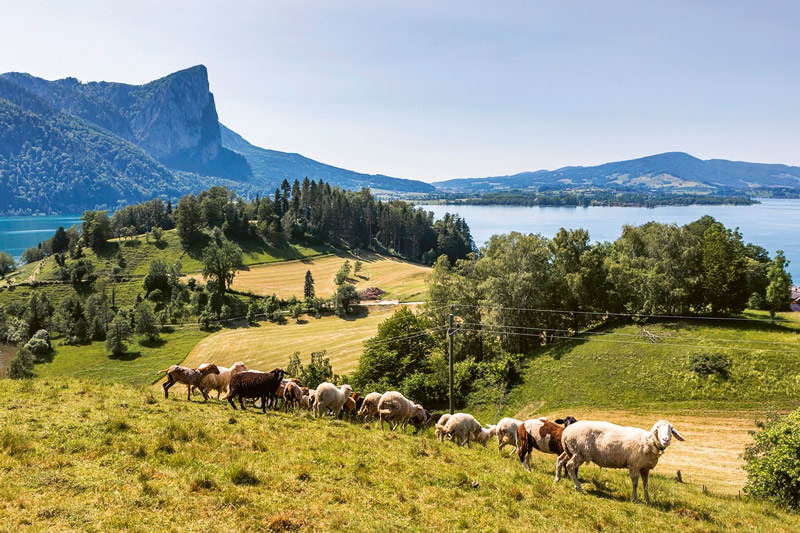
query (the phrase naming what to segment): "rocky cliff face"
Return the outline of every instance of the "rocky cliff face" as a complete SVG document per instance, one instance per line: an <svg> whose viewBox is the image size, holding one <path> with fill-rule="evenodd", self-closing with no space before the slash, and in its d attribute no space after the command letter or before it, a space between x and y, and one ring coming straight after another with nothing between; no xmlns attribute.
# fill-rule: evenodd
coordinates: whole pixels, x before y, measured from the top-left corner
<svg viewBox="0 0 800 533"><path fill-rule="evenodd" d="M137 144L159 161L172 168L235 179L246 179L253 174L245 158L222 147L220 129L213 95L209 90L208 74L204 65L197 65L143 85L103 82L80 83L74 77L51 82L25 74L10 73L3 76L27 89L61 110L77 115Z"/></svg>

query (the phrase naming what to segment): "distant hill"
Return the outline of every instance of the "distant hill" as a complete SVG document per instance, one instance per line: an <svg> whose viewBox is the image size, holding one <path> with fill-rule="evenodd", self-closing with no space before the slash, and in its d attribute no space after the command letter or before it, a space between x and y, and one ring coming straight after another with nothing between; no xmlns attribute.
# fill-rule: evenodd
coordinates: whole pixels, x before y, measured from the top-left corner
<svg viewBox="0 0 800 533"><path fill-rule="evenodd" d="M300 176L312 179L322 179L326 182L348 189L358 189L368 187L374 189L403 192L431 192L436 189L431 185L420 181L396 178L383 175L364 174L321 163L298 154L265 149L252 145L238 134L221 124L222 145L245 157L253 171L254 177L253 182L273 189L279 185L284 178L291 181Z"/></svg>
<svg viewBox="0 0 800 533"><path fill-rule="evenodd" d="M791 190L800 191L800 168L785 165L738 162L719 159L702 160L681 152L670 152L631 160L610 163L589 167L566 167L551 171L543 170L495 177L455 179L433 183L438 189L471 192L518 189L546 190L599 188L604 189L723 194L733 192L764 190L782 191Z"/></svg>
<svg viewBox="0 0 800 533"><path fill-rule="evenodd" d="M423 182L363 174L326 165L299 155L262 149L252 145L219 123L213 94L209 90L208 74L205 66L197 65L143 85L106 82L80 82L74 78L49 81L24 73L0 74L0 214L75 212L96 208L111 208L156 197L173 198L214 185L226 185L245 195L270 193L285 179L322 179L334 186L352 189L367 187L402 192L432 192L433 187Z"/></svg>

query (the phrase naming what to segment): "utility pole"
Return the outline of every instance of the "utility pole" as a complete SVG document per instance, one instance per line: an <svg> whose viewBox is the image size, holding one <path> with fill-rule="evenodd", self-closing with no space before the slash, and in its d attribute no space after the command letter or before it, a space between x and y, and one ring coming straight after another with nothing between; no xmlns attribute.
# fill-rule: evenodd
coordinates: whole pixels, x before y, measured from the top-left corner
<svg viewBox="0 0 800 533"><path fill-rule="evenodd" d="M449 350L449 409L451 416L454 412L453 378L453 338L460 324L454 329L454 306L450 305L449 324L447 331Z"/></svg>

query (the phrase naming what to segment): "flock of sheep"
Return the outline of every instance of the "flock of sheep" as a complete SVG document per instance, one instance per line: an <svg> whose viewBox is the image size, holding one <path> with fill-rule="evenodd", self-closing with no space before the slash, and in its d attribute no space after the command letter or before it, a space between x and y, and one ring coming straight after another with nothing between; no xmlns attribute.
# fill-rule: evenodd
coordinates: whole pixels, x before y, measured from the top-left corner
<svg viewBox="0 0 800 533"><path fill-rule="evenodd" d="M435 428L435 437L441 441L448 439L469 447L473 439L485 446L495 436L500 450L511 444L525 469L530 472L529 460L533 450L556 455L555 482L559 481L565 467L578 492L584 492L576 474L582 464L592 462L601 467L628 469L632 483L632 501L636 502L639 476L643 483L645 501L649 503L648 484L649 474L674 437L680 441L685 440L667 420L658 420L649 431L598 421L579 421L570 416L552 422L544 418L522 421L506 417L485 429L470 413L432 414L419 404L411 401L398 392L370 393L363 397L348 385L337 386L326 382L313 389L304 388L296 379L286 379L284 369L277 368L269 372L249 370L240 361L229 368L206 363L195 369L174 365L157 373L165 373L167 378L163 385L167 399L169 388L177 383L186 384L189 401L194 389L199 390L207 402L209 390L217 390L217 400L223 392L227 392L226 399L235 410L235 398L245 410L245 400L258 400L263 413L268 406L276 407L280 400L286 410L296 408L310 410L315 418L329 414L367 421L380 420L382 430L387 422L391 430L399 428L404 432L409 424L416 428L414 433L431 426Z"/></svg>

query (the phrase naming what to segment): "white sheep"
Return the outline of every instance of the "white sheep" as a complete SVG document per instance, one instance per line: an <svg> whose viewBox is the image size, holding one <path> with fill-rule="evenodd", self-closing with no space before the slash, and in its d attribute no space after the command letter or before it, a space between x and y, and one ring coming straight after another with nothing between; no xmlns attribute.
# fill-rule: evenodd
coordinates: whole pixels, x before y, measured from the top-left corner
<svg viewBox="0 0 800 533"><path fill-rule="evenodd" d="M309 389L304 391L304 393L300 401L300 406L302 409L311 410L315 399L316 391L315 389Z"/></svg>
<svg viewBox="0 0 800 533"><path fill-rule="evenodd" d="M581 463L592 462L604 468L628 468L632 483L632 501L636 503L638 479L641 474L644 488L645 500L649 504L648 482L649 471L655 467L660 456L670 444L673 436L680 441L685 440L667 420L658 420L649 431L638 428L620 426L606 422L594 421L579 421L565 428L562 435L562 442L565 452L558 458L557 469L565 460L567 469L577 490L583 494L576 472Z"/></svg>
<svg viewBox="0 0 800 533"><path fill-rule="evenodd" d="M366 422L378 417L378 404L383 394L377 392L373 392L366 395L358 414Z"/></svg>
<svg viewBox="0 0 800 533"><path fill-rule="evenodd" d="M314 403L312 407L312 411L315 418L326 414L325 409L330 409L337 418L346 400L352 392L351 386L345 384L338 388L334 385L325 381L317 387Z"/></svg>
<svg viewBox="0 0 800 533"><path fill-rule="evenodd" d="M517 437L517 429L522 422L521 420L506 417L500 420L496 426L496 434L498 442L499 450L502 450L504 446L511 444L513 449L510 455L512 455L517 452L518 448Z"/></svg>
<svg viewBox="0 0 800 533"><path fill-rule="evenodd" d="M443 442L445 434L445 427L448 421L452 415L448 413L449 414L443 414L439 419L435 425L435 436L439 441Z"/></svg>
<svg viewBox="0 0 800 533"><path fill-rule="evenodd" d="M381 430L384 426L384 421L388 422L391 430L395 430L399 425L404 433L410 419L424 410L420 405L410 401L397 391L388 391L382 395L378 403L378 413L381 424Z"/></svg>
<svg viewBox="0 0 800 533"><path fill-rule="evenodd" d="M231 367L217 366L220 374L206 374L201 381L198 388L209 392L212 390L217 390L217 397L218 401L222 392L227 394L231 377L247 369L243 362L237 362ZM210 365L210 363L203 363L197 369L201 371Z"/></svg>
<svg viewBox="0 0 800 533"><path fill-rule="evenodd" d="M465 413L456 413L449 418L444 427L444 435L453 440L459 445L466 445L470 448L470 441L475 440L480 441L485 447L494 432L490 430L485 430L477 420L472 415Z"/></svg>

